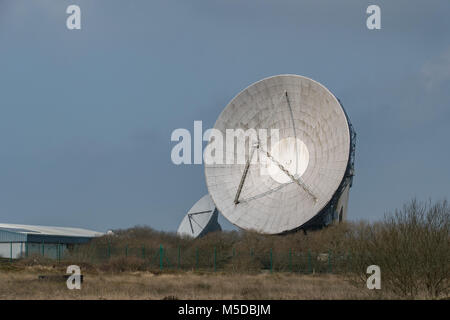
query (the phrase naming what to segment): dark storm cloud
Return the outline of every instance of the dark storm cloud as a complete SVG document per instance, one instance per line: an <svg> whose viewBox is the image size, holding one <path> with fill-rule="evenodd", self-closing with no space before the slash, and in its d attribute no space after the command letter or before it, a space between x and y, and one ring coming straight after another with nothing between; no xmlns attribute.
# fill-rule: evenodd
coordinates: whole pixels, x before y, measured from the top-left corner
<svg viewBox="0 0 450 320"><path fill-rule="evenodd" d="M186 1L102 0L52 1L0 0L1 86L0 105L0 221L7 222L83 226L101 230L143 224L166 230L174 230L186 210L207 191L201 166L175 166L170 162L171 132L177 128L193 129L193 120L203 120L205 129L213 124L223 108L232 97L249 84L264 77L281 73L296 73L311 77L325 85L341 99L358 133L355 183L350 198L350 219L377 219L388 209L397 207L410 197L448 197L450 152L448 147L450 91L450 44L448 40L450 1L432 1L424 7L423 1L377 1L382 11L382 30L370 32L365 26L367 1L296 1L190 0ZM82 30L70 31L65 28L66 7L74 2L82 8Z"/></svg>

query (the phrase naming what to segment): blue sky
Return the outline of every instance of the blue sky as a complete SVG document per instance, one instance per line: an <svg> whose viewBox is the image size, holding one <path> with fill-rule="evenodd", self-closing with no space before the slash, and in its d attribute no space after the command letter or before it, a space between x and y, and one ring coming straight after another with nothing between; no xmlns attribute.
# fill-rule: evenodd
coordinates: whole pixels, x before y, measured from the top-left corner
<svg viewBox="0 0 450 320"><path fill-rule="evenodd" d="M450 25L448 0L425 2L421 1L249 0L95 0L0 0L0 222L84 227L99 230L145 225L162 230L175 230L186 211L207 191L202 166L174 166L169 157L174 143L170 141L171 132L177 128L193 129L193 120L203 120L204 129L211 127L226 104L243 88L264 77L284 73L300 74L315 79L329 88L343 103L357 132L356 175L350 197L349 219L376 220L413 197L440 199L450 195ZM82 30L70 31L66 28L66 7L71 4L80 5L82 12ZM370 31L366 28L366 9L369 4L379 4L382 14L382 30Z"/></svg>

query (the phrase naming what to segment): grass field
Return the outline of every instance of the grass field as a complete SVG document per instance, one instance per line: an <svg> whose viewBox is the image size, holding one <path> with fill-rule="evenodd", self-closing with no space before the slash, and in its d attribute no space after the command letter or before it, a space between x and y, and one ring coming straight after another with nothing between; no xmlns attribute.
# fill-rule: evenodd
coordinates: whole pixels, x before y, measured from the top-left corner
<svg viewBox="0 0 450 320"><path fill-rule="evenodd" d="M157 274L149 272L135 272L100 274L96 273L83 273L85 278L80 290L68 290L65 281L45 280L38 280L38 275L46 274L64 274L52 268L31 267L20 271L0 272L0 299L374 299L381 298L381 293L369 290L363 286L356 286L339 276L333 275L300 275L283 273L267 274L239 274L205 273L201 274L192 272L173 274Z"/></svg>

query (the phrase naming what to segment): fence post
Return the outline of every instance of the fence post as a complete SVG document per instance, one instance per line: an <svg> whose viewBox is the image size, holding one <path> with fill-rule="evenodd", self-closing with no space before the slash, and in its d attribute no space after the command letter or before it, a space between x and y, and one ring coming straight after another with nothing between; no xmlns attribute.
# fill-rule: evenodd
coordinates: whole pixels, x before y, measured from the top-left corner
<svg viewBox="0 0 450 320"><path fill-rule="evenodd" d="M351 263L351 258L350 249L347 254L346 265L346 271L349 272L353 269Z"/></svg>
<svg viewBox="0 0 450 320"><path fill-rule="evenodd" d="M90 242L89 247L89 251L91 258L91 260L90 260L93 265L94 262L95 251L93 251L93 246L92 242Z"/></svg>
<svg viewBox="0 0 450 320"><path fill-rule="evenodd" d="M308 272L311 273L312 273L311 253L309 249L308 250Z"/></svg>
<svg viewBox="0 0 450 320"><path fill-rule="evenodd" d="M214 272L216 272L216 247L214 247L214 255L213 260L214 258L213 262L214 260Z"/></svg>
<svg viewBox="0 0 450 320"><path fill-rule="evenodd" d="M25 242L25 254L28 259L28 242Z"/></svg>
<svg viewBox="0 0 450 320"><path fill-rule="evenodd" d="M42 256L45 257L45 243L46 242L42 241Z"/></svg>
<svg viewBox="0 0 450 320"><path fill-rule="evenodd" d="M328 255L328 272L331 273L332 273L332 267L331 256L332 252L333 251L329 250Z"/></svg>
<svg viewBox="0 0 450 320"><path fill-rule="evenodd" d="M12 262L12 254L13 256L12 251L13 251L12 246L12 242L10 242L10 262Z"/></svg>
<svg viewBox="0 0 450 320"><path fill-rule="evenodd" d="M163 268L163 257L164 251L163 253L163 248L162 244L160 244L159 255L160 260L159 258L160 270L164 269Z"/></svg>
<svg viewBox="0 0 450 320"><path fill-rule="evenodd" d="M272 247L270 250L270 273L272 273L273 269L273 258Z"/></svg>
<svg viewBox="0 0 450 320"><path fill-rule="evenodd" d="M290 247L289 252L289 267L291 273L293 271L292 260L292 250Z"/></svg>
<svg viewBox="0 0 450 320"><path fill-rule="evenodd" d="M196 268L194 269L198 270L199 258L199 251L197 246L196 251Z"/></svg>

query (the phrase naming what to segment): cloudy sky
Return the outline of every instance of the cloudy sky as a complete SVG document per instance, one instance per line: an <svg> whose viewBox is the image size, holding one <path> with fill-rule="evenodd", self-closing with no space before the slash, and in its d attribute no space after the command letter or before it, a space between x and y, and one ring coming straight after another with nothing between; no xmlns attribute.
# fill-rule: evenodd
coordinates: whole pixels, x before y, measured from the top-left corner
<svg viewBox="0 0 450 320"><path fill-rule="evenodd" d="M0 222L83 227L100 230L146 225L163 230L175 230L187 209L207 192L202 165L176 166L170 160L172 130L179 128L193 129L193 120L203 120L204 129L212 127L221 110L241 89L264 77L284 73L300 74L321 82L340 98L357 132L356 175L350 198L349 219L375 220L381 218L385 211L397 208L412 197L441 199L450 195L450 4L447 0L419 1L277 0L0 0ZM66 8L71 4L80 5L82 12L82 30L69 31L66 27ZM366 9L370 3L381 6L382 30L369 31L366 27Z"/></svg>

